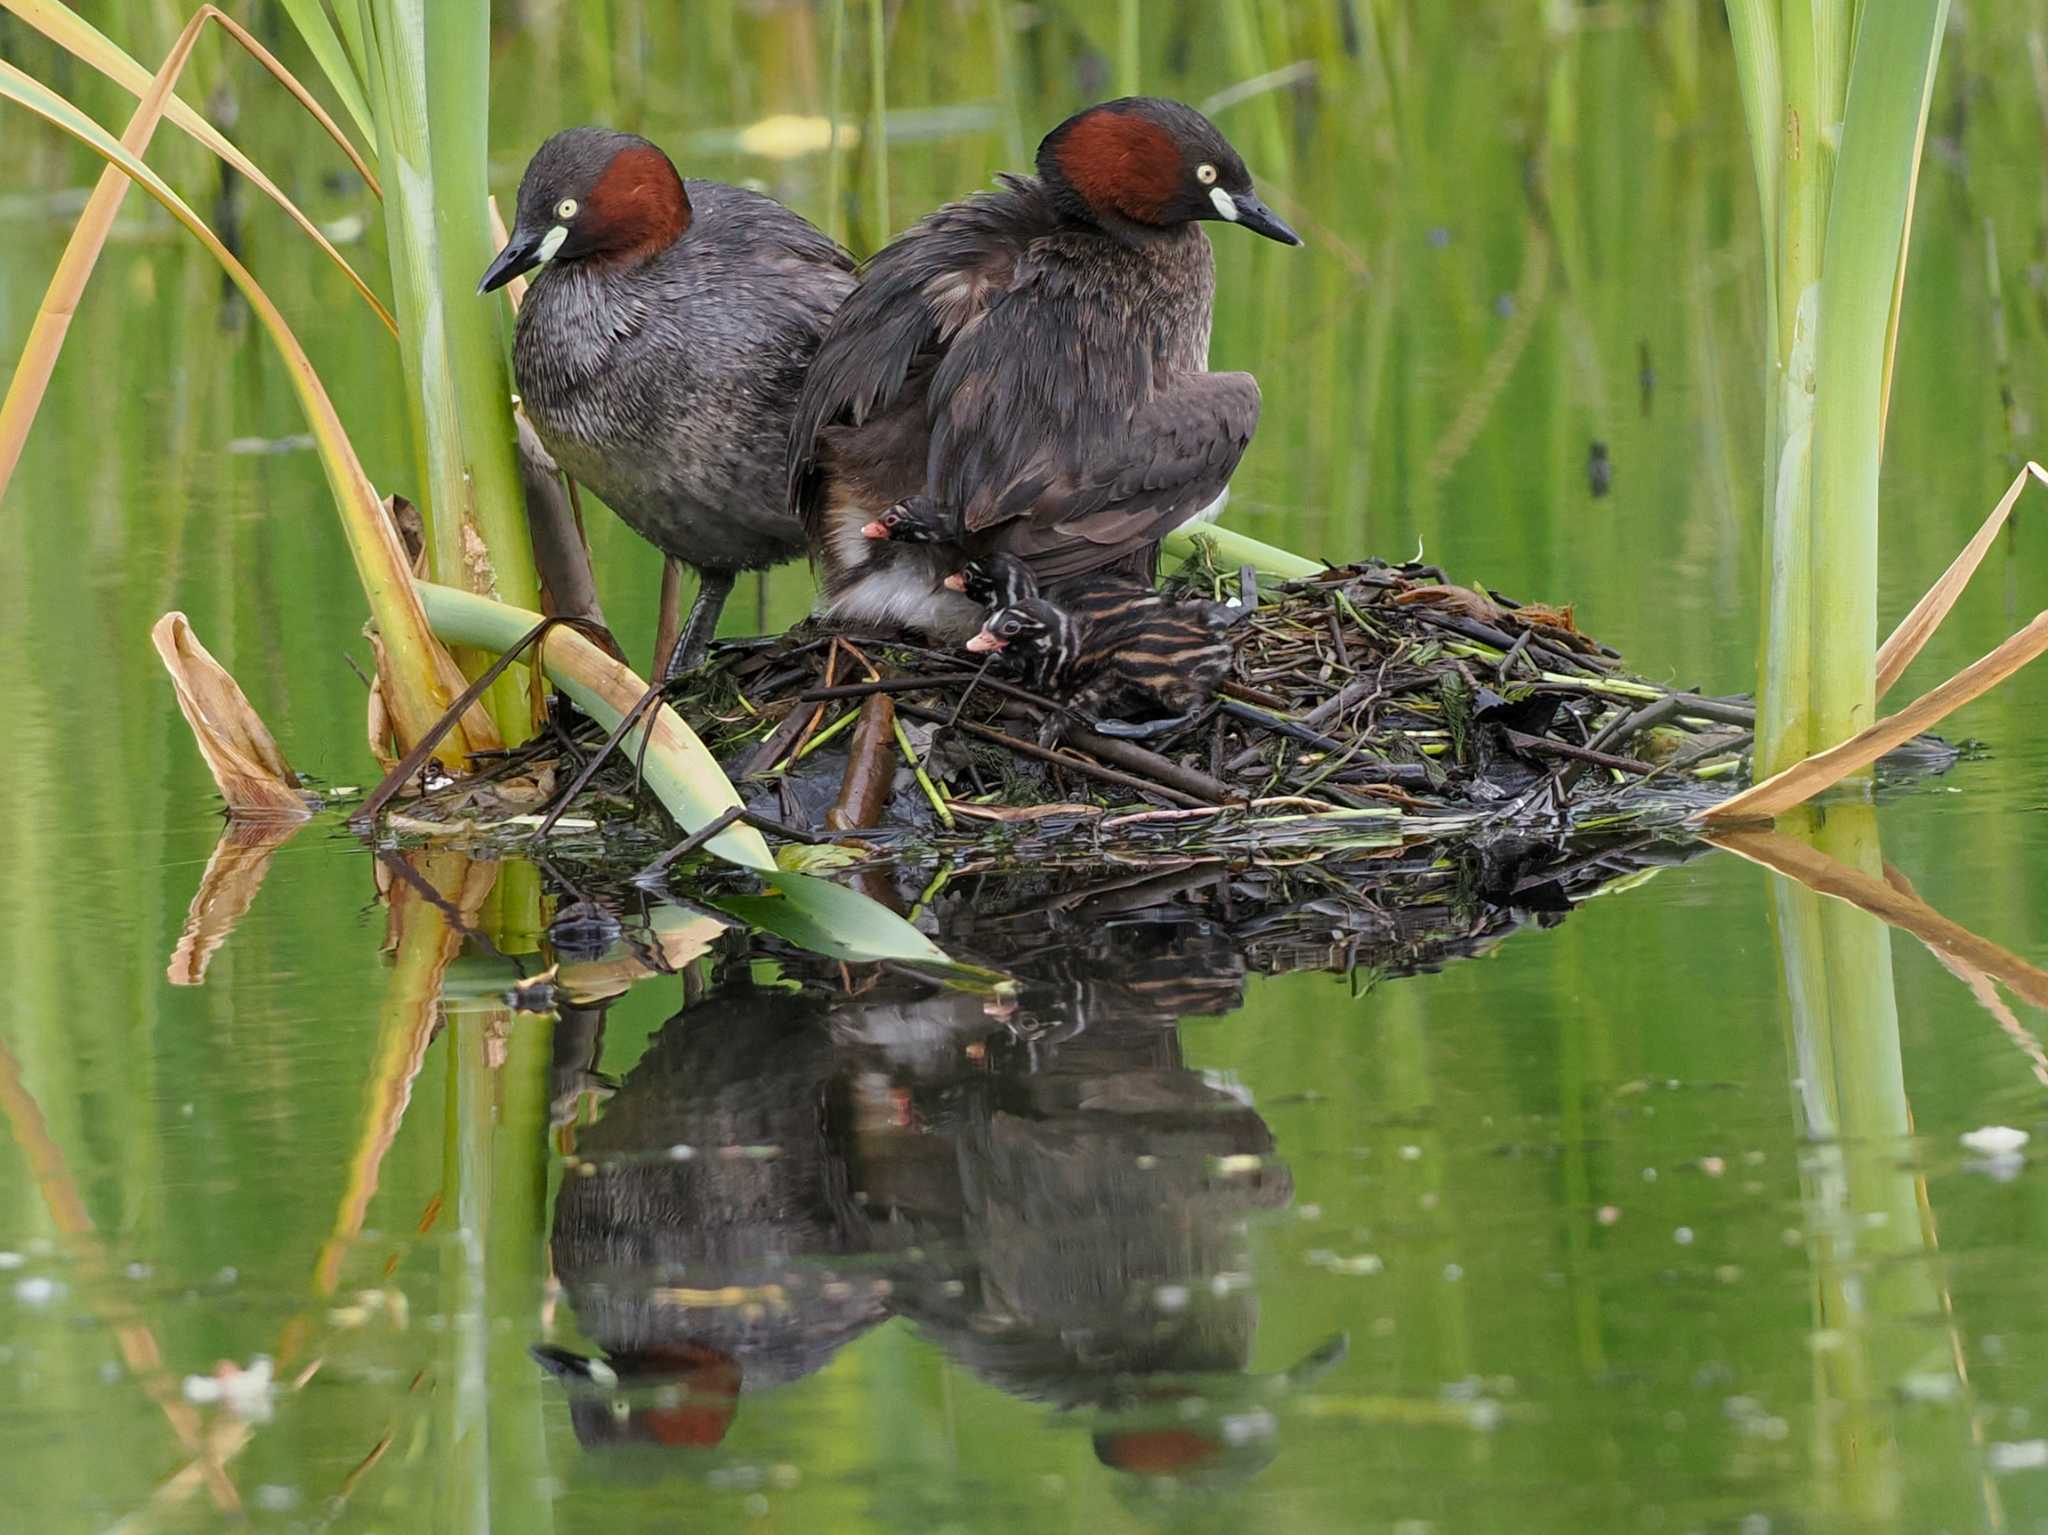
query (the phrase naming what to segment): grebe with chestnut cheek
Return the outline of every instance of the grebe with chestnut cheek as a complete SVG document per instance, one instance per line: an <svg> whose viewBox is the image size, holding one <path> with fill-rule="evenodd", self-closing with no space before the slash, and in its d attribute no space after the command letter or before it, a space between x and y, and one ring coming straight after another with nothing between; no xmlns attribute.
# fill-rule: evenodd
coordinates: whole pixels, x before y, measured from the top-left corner
<svg viewBox="0 0 2048 1535"><path fill-rule="evenodd" d="M1207 372L1215 267L1202 223L1231 223L1288 245L1301 242L1258 198L1242 159L1207 118L1178 102L1132 97L1095 106L1061 123L1039 146L1037 177L1005 176L998 187L936 210L873 258L830 326L801 392L791 435L790 505L803 518L821 574L821 613L850 623L906 627L952 642L977 632L985 611L945 583L970 561L1010 553L1046 585L1106 570L1149 581L1162 536L1218 500L1251 439L1259 413L1259 389L1249 374ZM885 519L903 507L919 537L897 536Z"/></svg>
<svg viewBox="0 0 2048 1535"><path fill-rule="evenodd" d="M670 675L701 662L737 573L781 563L803 550L804 531L786 504L786 451L797 392L828 321L854 283L851 258L811 224L767 196L712 181L682 178L658 146L632 135L586 126L556 133L537 150L521 181L515 228L479 284L485 293L539 267L517 321L514 372L527 414L548 453L664 555L699 572L699 594L667 666Z"/></svg>

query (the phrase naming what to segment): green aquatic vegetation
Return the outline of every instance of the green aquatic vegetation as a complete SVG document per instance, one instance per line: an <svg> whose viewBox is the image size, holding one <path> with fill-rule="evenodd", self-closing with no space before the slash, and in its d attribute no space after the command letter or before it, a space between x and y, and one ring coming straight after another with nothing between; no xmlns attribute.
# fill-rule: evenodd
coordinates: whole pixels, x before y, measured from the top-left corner
<svg viewBox="0 0 2048 1535"><path fill-rule="evenodd" d="M472 284L492 249L485 146L490 63L489 5L479 0L342 0L333 17L319 4L287 7L348 114L374 134L386 182L385 231L419 483L425 491L425 566L446 585L415 588L393 517L374 490L347 429L283 312L225 241L140 157L161 118L170 118L263 186L272 184L172 93L204 25L217 22L259 57L347 152L372 190L379 185L368 161L291 75L216 7L200 6L154 78L57 0L0 0L72 54L134 90L141 99L125 140L117 140L44 83L0 60L0 98L24 107L101 157L109 166L55 278L26 366L16 369L0 422L9 426L1 485L31 424L70 320L129 180L138 182L205 247L239 289L283 356L327 475L376 625L382 712L401 751L445 730L439 753L458 768L475 752L525 737L539 696L520 667L506 667L487 696L496 725L477 707L454 708L464 685L445 644L504 648L535 623L538 588L517 460L502 304L477 301ZM686 723L663 707L649 723L648 781L688 832L704 831L725 814L729 821L704 841L708 851L777 878L779 911L851 952L867 949L944 966L945 955L900 918L857 893L779 873L757 830L729 822L739 796ZM607 725L620 723L646 688L625 668L572 630L554 648L574 658L554 669L569 691ZM501 900L493 926L525 934L537 926L534 898ZM392 317L356 278L387 327ZM272 190L309 232L312 221ZM432 627L421 595L438 607Z"/></svg>
<svg viewBox="0 0 2048 1535"><path fill-rule="evenodd" d="M1876 7L1835 0L1776 5L1773 0L1726 0L1759 193L1766 261L1769 398L1764 478L1767 525L1757 776L1777 772L1866 728L1876 716L1878 478L1915 191L1948 0L1901 0Z"/></svg>
<svg viewBox="0 0 2048 1535"><path fill-rule="evenodd" d="M282 313L244 265L196 212L123 144L42 84L0 61L0 96L38 115L134 179L207 248L242 293L288 363L292 383L313 432L372 613L376 617L387 663L386 700L401 736L416 739L447 707L461 686L451 663L427 629L412 589L397 537L365 474L336 409ZM465 722L457 743L478 749L494 739L487 722ZM151 93L168 92L172 74L157 79Z"/></svg>

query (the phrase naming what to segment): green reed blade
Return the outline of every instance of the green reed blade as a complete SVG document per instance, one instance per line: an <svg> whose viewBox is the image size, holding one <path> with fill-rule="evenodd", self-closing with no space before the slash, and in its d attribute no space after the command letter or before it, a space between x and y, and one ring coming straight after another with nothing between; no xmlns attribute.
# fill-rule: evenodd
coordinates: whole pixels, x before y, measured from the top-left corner
<svg viewBox="0 0 2048 1535"><path fill-rule="evenodd" d="M1863 15L1848 79L1840 162L1835 172L1823 263L1812 465L1810 653L1816 658L1808 706L1812 713L1811 750L1845 740L1874 719L1879 475L1882 453L1887 343L1898 269L1904 255L1926 93L1936 65L1949 0L1890 0Z"/></svg>
<svg viewBox="0 0 2048 1535"><path fill-rule="evenodd" d="M300 343L267 293L206 223L160 177L97 124L33 78L0 59L0 97L20 104L124 171L202 242L243 294L283 356L337 502L357 570L385 646L391 685L389 703L401 742L416 740L443 714L461 687L446 654L432 637L411 586L403 552L329 398ZM486 743L457 730L443 749L450 763Z"/></svg>
<svg viewBox="0 0 2048 1535"><path fill-rule="evenodd" d="M321 0L281 0L281 4L340 102L366 138L375 140L376 130L363 94L362 83Z"/></svg>
<svg viewBox="0 0 2048 1535"><path fill-rule="evenodd" d="M387 241L429 541L430 567L436 578L522 606L538 605L538 588L519 477L506 362L503 302L477 298L473 285L491 255L484 134L488 118L488 5L479 0L367 0L365 36L376 71L370 89L387 177ZM491 712L509 741L524 739L531 722L523 669L514 669L491 694Z"/></svg>

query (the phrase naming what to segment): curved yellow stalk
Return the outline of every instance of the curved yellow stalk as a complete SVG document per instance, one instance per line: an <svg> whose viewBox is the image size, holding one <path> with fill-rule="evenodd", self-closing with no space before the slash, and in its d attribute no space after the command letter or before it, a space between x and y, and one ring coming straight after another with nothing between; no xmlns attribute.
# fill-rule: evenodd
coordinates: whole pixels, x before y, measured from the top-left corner
<svg viewBox="0 0 2048 1535"><path fill-rule="evenodd" d="M334 407L296 336L261 286L207 224L160 177L97 124L32 77L0 59L0 99L15 101L89 148L133 178L207 248L242 293L282 354L291 383L305 413L337 502L354 561L390 661L389 707L401 745L425 734L463 688L462 677L429 628L411 583L409 562L356 455ZM496 733L480 710L473 710L443 748L449 761L497 743Z"/></svg>
<svg viewBox="0 0 2048 1535"><path fill-rule="evenodd" d="M74 229L38 309L0 406L0 495L5 492L42 403L69 328L130 184L127 174L110 164L103 172ZM137 158L144 154L164 114L167 101L207 22L214 21L264 62L339 137L339 132L298 84L241 25L209 3L200 7L181 32L140 101L120 142ZM361 169L361 162L344 138L342 144ZM391 317L371 298L388 327Z"/></svg>
<svg viewBox="0 0 2048 1535"><path fill-rule="evenodd" d="M146 69L58 0L0 0L0 8L13 14L61 48L140 98L150 89L152 77ZM396 330L391 317L368 285L303 211L256 165L183 100L172 94L166 100L163 116L227 163L272 201L322 250L390 329ZM382 189L364 156L293 76L239 26L228 29L252 49L259 60L320 121L381 200Z"/></svg>

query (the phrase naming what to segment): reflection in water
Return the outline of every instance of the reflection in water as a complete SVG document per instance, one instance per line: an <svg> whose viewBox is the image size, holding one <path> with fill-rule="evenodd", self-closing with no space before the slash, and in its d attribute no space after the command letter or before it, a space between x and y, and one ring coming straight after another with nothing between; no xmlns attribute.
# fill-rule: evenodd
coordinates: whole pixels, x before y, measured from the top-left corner
<svg viewBox="0 0 2048 1535"><path fill-rule="evenodd" d="M1911 1153L1913 1130L1901 1050L1889 926L1870 913L1782 876L1773 880L1773 908L1789 1006L1789 1048L1800 1128L1809 1147L1801 1168L1813 1278L1817 1461L1840 1508L1858 1519L1886 1525L1910 1515L1918 1527L1937 1527L1948 1519L1980 1515L2002 1528L1997 1492L1984 1476L1981 1507L1949 1507L1959 1484L1937 1473L1972 1451L1958 1442L1933 1455L1926 1438L1955 1433L1955 1417L1910 1419L1917 1434L1909 1451L1907 1404L1967 1393L1967 1369L1939 1261L1933 1211ZM1849 804L1796 816L1798 835L1835 868L1880 882L1884 871L1871 807Z"/></svg>
<svg viewBox="0 0 2048 1535"><path fill-rule="evenodd" d="M814 1373L851 1340L893 1316L907 1320L978 1377L1020 1398L1091 1413L1098 1457L1125 1472L1195 1476L1248 1474L1272 1455L1271 1381L1247 1375L1258 1317L1245 1236L1248 1217L1289 1203L1293 1183L1257 1110L1235 1084L1185 1067L1176 1022L1240 1006L1244 968L1211 928L1169 904L1162 920L1095 929L1100 953L1056 943L1018 947L1019 997L1000 1002L900 975L874 975L849 995L831 972L790 960L779 983L764 984L744 957L664 1027L578 1141L555 1207L552 1257L581 1329L603 1352L596 1362L552 1345L535 1351L571 1388L571 1414L582 1443L718 1444L744 1396ZM584 1012L557 1036L557 1097L592 1079L600 1027ZM1335 1339L1295 1373L1304 1376L1342 1356Z"/></svg>

